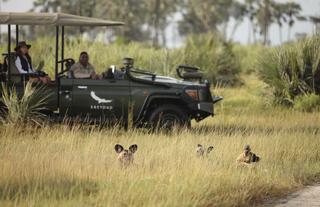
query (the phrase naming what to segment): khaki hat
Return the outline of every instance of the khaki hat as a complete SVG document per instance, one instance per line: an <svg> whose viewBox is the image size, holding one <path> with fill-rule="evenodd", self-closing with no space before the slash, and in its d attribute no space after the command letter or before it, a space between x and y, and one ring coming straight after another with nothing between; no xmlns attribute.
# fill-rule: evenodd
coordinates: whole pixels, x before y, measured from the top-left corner
<svg viewBox="0 0 320 207"><path fill-rule="evenodd" d="M16 51L22 47L24 47L24 46L28 48L28 49L31 48L31 45L26 43L25 41L21 41L21 43L20 41L14 50Z"/></svg>

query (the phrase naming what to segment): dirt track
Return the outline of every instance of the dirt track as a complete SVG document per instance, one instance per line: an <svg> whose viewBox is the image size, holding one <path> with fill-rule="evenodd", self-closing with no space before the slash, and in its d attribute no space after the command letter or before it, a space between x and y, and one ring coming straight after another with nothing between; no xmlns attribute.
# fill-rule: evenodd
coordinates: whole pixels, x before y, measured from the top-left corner
<svg viewBox="0 0 320 207"><path fill-rule="evenodd" d="M267 205L265 206L274 207L320 207L320 184L316 184L318 185L308 186L301 190L296 192L289 195L285 198L278 200Z"/></svg>

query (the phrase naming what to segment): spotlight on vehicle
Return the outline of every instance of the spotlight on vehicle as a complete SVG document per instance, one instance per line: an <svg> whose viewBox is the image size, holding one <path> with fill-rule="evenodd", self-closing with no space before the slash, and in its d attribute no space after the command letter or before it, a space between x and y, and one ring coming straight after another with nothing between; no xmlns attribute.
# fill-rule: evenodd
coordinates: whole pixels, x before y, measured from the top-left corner
<svg viewBox="0 0 320 207"><path fill-rule="evenodd" d="M134 63L134 59L132 58L127 57L123 59L123 64L125 67L126 68L133 68Z"/></svg>

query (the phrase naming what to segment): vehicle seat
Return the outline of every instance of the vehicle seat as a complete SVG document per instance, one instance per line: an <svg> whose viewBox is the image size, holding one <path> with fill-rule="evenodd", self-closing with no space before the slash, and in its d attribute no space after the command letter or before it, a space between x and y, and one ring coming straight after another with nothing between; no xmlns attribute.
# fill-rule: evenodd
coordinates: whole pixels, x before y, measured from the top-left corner
<svg viewBox="0 0 320 207"><path fill-rule="evenodd" d="M7 77L4 66L6 65L0 63L0 82L6 82Z"/></svg>
<svg viewBox="0 0 320 207"><path fill-rule="evenodd" d="M10 58L10 66L9 63L8 58L9 58L8 54L4 54L5 56L5 64L7 65L7 69L9 69L11 74L11 81L14 83L20 83L22 79L20 78L22 77L20 73L15 64L16 58L16 57L15 53L11 53ZM5 72L8 73L8 71ZM8 66L9 64L9 68Z"/></svg>

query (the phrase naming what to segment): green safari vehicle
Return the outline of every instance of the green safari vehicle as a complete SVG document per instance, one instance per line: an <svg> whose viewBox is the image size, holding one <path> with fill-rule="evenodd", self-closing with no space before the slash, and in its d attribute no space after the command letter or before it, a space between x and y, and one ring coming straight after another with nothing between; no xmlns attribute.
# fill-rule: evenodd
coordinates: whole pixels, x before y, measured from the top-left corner
<svg viewBox="0 0 320 207"><path fill-rule="evenodd" d="M72 58L64 58L65 27L78 26L99 27L120 26L124 23L59 13L14 13L0 12L0 25L8 24L8 52L4 54L4 61L0 71L1 82L6 84L8 88L14 87L18 94L23 94L25 85L28 80L28 74L23 75L19 74L14 64L15 54L11 52L11 27L15 25L16 45L19 40L19 25L53 25L56 31L55 54L55 76L51 83L44 86L45 90L41 90L44 95L48 95L45 113L52 118L59 120L66 118L84 121L115 124L120 123L127 127L129 121L136 127L155 127L171 129L174 125L190 127L192 118L198 121L214 115L213 105L223 98L218 96L212 96L209 82L202 79L202 74L198 68L185 65L177 66L178 79L162 76L136 68L132 58L123 58L123 67L118 69L114 67L108 68L101 80L85 79L75 79L69 70L75 62ZM6 107L2 104L2 110ZM0 99L2 95L0 90Z"/></svg>

